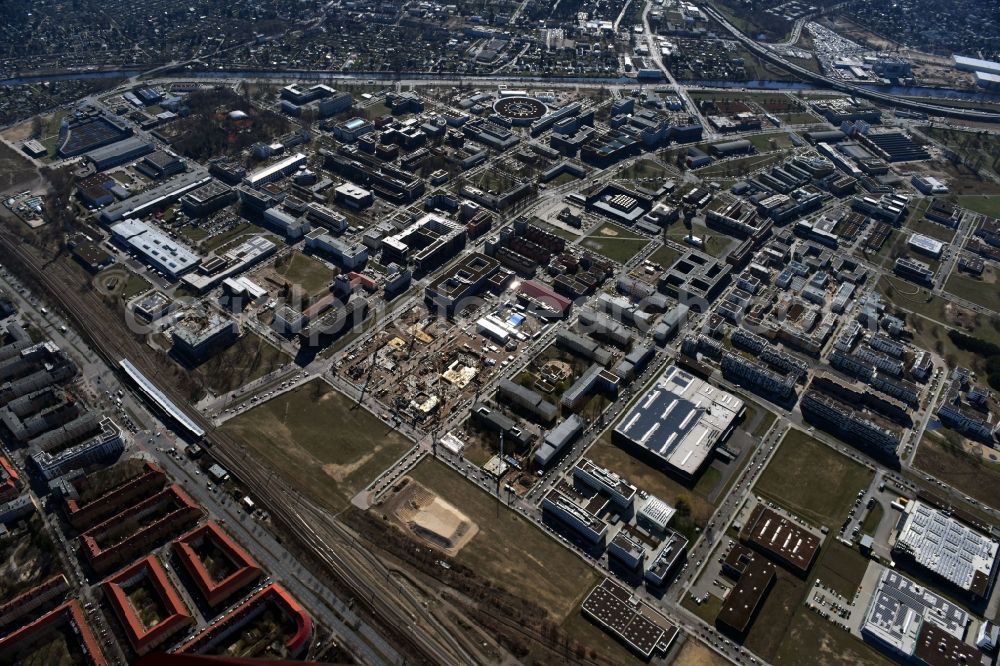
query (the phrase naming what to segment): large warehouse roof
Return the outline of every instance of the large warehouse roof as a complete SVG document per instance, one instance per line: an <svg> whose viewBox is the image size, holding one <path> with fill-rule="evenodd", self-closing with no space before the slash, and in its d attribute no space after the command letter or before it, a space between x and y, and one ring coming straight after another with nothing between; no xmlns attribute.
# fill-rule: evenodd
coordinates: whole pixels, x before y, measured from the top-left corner
<svg viewBox="0 0 1000 666"><path fill-rule="evenodd" d="M907 515L893 550L910 554L916 562L962 589L984 599L988 594L993 578L998 548L997 542L923 502L913 501L907 506Z"/></svg>
<svg viewBox="0 0 1000 666"><path fill-rule="evenodd" d="M745 407L742 400L695 377L674 366L667 370L657 383L632 407L615 429L615 434L646 450L680 473L690 476L697 472L720 440L727 436L735 420Z"/></svg>

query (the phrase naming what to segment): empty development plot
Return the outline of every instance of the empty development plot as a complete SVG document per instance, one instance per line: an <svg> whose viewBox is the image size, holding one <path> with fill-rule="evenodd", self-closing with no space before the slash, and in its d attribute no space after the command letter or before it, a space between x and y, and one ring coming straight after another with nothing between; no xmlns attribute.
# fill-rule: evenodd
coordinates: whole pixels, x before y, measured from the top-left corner
<svg viewBox="0 0 1000 666"><path fill-rule="evenodd" d="M1000 505L996 488L1000 483L1000 463L996 459L996 453L992 460L980 454L983 447L963 448L961 435L945 428L938 431L925 433L917 450L914 463L917 468L930 472L935 476L961 492L996 507Z"/></svg>
<svg viewBox="0 0 1000 666"><path fill-rule="evenodd" d="M418 482L408 477L403 477L393 488L391 493L385 500L386 504L383 511L390 516L404 529L416 537L432 545L442 549L451 556L455 555L475 536L479 529L464 513L448 502L444 500Z"/></svg>
<svg viewBox="0 0 1000 666"><path fill-rule="evenodd" d="M533 602L550 613L556 621L563 622L598 580L598 574L570 550L564 547L535 526L448 467L432 459L426 459L415 467L409 476L452 507L458 507L467 519L478 526L478 530L456 555L456 561L475 570L486 580L500 581L510 593Z"/></svg>
<svg viewBox="0 0 1000 666"><path fill-rule="evenodd" d="M247 332L229 347L213 356L194 371L195 376L204 382L206 387L218 394L225 393L276 370L290 360L287 355L255 334Z"/></svg>
<svg viewBox="0 0 1000 666"><path fill-rule="evenodd" d="M683 645L678 653L674 663L678 666L727 666L730 662L709 648L704 644L690 637Z"/></svg>
<svg viewBox="0 0 1000 666"><path fill-rule="evenodd" d="M32 181L37 175L35 168L30 161L6 144L0 142L0 192L17 189Z"/></svg>
<svg viewBox="0 0 1000 666"><path fill-rule="evenodd" d="M645 247L649 241L637 233L615 224L608 223L601 226L581 242L581 245L597 252L616 262L625 263L631 259Z"/></svg>
<svg viewBox="0 0 1000 666"><path fill-rule="evenodd" d="M293 251L290 255L278 259L273 266L275 273L282 278L291 286L298 286L304 294L312 296L327 290L333 278L332 270L321 262L304 255L297 251Z"/></svg>
<svg viewBox="0 0 1000 666"><path fill-rule="evenodd" d="M796 666L807 663L817 666L854 666L858 664L864 664L868 666L888 666L895 663L864 642L854 637L804 606L800 606L788 627L775 656L770 659L777 666Z"/></svg>
<svg viewBox="0 0 1000 666"><path fill-rule="evenodd" d="M991 264L984 269L982 276L978 277L967 276L957 272L952 273L946 284L945 289L950 293L960 298L970 301L994 311L1000 311L1000 284L998 284L998 271Z"/></svg>
<svg viewBox="0 0 1000 666"><path fill-rule="evenodd" d="M755 486L755 490L758 494L784 506L804 518L818 525L834 525L845 518L859 490L867 487L874 475L872 471L798 430L792 429L783 439L777 452Z"/></svg>
<svg viewBox="0 0 1000 666"><path fill-rule="evenodd" d="M321 380L314 380L227 421L220 430L244 442L265 467L269 467L293 486L334 510L342 509L352 497L411 446L407 439Z"/></svg>

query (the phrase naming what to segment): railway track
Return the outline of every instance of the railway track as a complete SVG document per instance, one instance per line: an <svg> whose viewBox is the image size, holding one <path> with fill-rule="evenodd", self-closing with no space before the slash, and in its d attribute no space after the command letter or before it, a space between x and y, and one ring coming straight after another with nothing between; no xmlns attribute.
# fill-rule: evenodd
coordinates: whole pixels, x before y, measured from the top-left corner
<svg viewBox="0 0 1000 666"><path fill-rule="evenodd" d="M418 624L421 614L418 609L405 616L397 594L389 597L386 590L371 583L373 562L345 561L327 540L333 540L348 553L354 538L324 514L316 515L316 509L303 502L301 497L282 491L281 485L249 459L233 454L240 449L239 443L213 429L212 424L199 413L188 411L189 415L207 431L213 454L247 484L270 514L279 518L289 529L289 533L305 550L314 554L345 589L349 590L377 624L395 640L400 652L409 654L421 663L469 663L470 656L446 631L433 636ZM14 270L42 289L50 303L58 306L77 331L113 370L117 371L118 361L128 358L150 376L156 376L159 365L154 352L121 328L119 321L109 324L107 307L95 292L82 292L77 289L79 278L56 260L44 263L17 234L0 224L0 251ZM183 405L188 403L186 396L180 395L171 385L160 387L172 399ZM337 527L321 534L308 524L310 517L322 524ZM370 574L365 581L359 573L359 569Z"/></svg>

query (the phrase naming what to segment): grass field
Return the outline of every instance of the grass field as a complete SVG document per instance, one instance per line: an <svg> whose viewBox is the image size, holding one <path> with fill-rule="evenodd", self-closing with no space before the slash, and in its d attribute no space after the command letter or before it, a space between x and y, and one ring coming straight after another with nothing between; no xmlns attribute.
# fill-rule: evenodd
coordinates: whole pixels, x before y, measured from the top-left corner
<svg viewBox="0 0 1000 666"><path fill-rule="evenodd" d="M688 230L681 224L675 225L665 233L665 237L679 244L699 250L713 257L719 257L735 241L732 237L709 230L706 226L700 223L694 223L691 232L695 236L701 238L703 245L699 249L688 245L684 240L688 235Z"/></svg>
<svg viewBox="0 0 1000 666"><path fill-rule="evenodd" d="M782 148L789 148L793 145L787 132L773 132L775 133L759 134L747 138L757 151L764 152Z"/></svg>
<svg viewBox="0 0 1000 666"><path fill-rule="evenodd" d="M1000 288L998 271L988 264L981 277L977 278L956 272L952 273L945 286L946 291L956 296L978 304L991 310L1000 312Z"/></svg>
<svg viewBox="0 0 1000 666"><path fill-rule="evenodd" d="M704 178L718 177L729 178L738 178L781 162L788 156L788 151L781 150L724 161L720 161L696 170L697 174Z"/></svg>
<svg viewBox="0 0 1000 666"><path fill-rule="evenodd" d="M971 210L993 217L1000 217L1000 195L966 195L958 197L958 204L964 208Z"/></svg>
<svg viewBox="0 0 1000 666"><path fill-rule="evenodd" d="M957 442L949 442L944 433L949 431L942 430L938 432L926 432L920 443L914 462L916 467L927 471L964 494L968 495L996 507L1000 507L1000 499L997 494L997 489L1000 485L1000 463L976 456L962 449Z"/></svg>
<svg viewBox="0 0 1000 666"><path fill-rule="evenodd" d="M915 232L949 243L953 240L956 233L954 229L922 217L914 219L912 219L907 224L908 228Z"/></svg>
<svg viewBox="0 0 1000 666"><path fill-rule="evenodd" d="M865 519L862 524L861 531L862 534L874 535L884 514L884 509L880 503L876 503L870 511L866 515Z"/></svg>
<svg viewBox="0 0 1000 666"><path fill-rule="evenodd" d="M827 540L826 544L821 550L811 571L811 578L818 578L826 585L847 599L852 599L863 579L869 560L856 549L849 548L831 536Z"/></svg>
<svg viewBox="0 0 1000 666"><path fill-rule="evenodd" d="M280 367L290 360L286 354L262 339L255 333L247 332L234 343L198 367L194 372L204 380L206 386L215 393L220 394L233 390Z"/></svg>
<svg viewBox="0 0 1000 666"><path fill-rule="evenodd" d="M227 231L212 236L204 239L201 244L201 249L206 252L216 250L220 248L239 237L252 232L257 232L261 230L248 222L241 222Z"/></svg>
<svg viewBox="0 0 1000 666"><path fill-rule="evenodd" d="M797 666L808 663L812 666L854 666L861 664L868 666L887 666L896 663L885 657L875 649L834 625L802 605L786 628L785 635L776 653L770 660L777 666Z"/></svg>
<svg viewBox="0 0 1000 666"><path fill-rule="evenodd" d="M640 159L635 162L619 173L619 177L630 180L660 179L665 178L668 174L666 168L657 163L647 159Z"/></svg>
<svg viewBox="0 0 1000 666"><path fill-rule="evenodd" d="M126 301L136 296L145 292L151 288L151 284L143 277L130 273L128 279L124 285L121 294L122 299Z"/></svg>
<svg viewBox="0 0 1000 666"><path fill-rule="evenodd" d="M189 224L187 224L177 232L187 241L193 245L197 245L207 237L209 233L207 230L202 227Z"/></svg>
<svg viewBox="0 0 1000 666"><path fill-rule="evenodd" d="M693 599L689 593L683 597L681 604L683 607L690 611L710 625L714 626L715 620L723 604L723 600L714 593L710 593L707 600L700 604Z"/></svg>
<svg viewBox="0 0 1000 666"><path fill-rule="evenodd" d="M930 294L929 290L902 279L890 276L883 276L879 281L877 286L878 290L889 302L898 307L920 315L946 323L946 317L944 309L946 305L945 299Z"/></svg>
<svg viewBox="0 0 1000 666"><path fill-rule="evenodd" d="M806 583L778 565L777 570L777 578L752 625L744 643L747 648L769 661L773 659L777 649L781 643L796 612L800 605L806 590Z"/></svg>
<svg viewBox="0 0 1000 666"><path fill-rule="evenodd" d="M666 269L673 265L682 254L680 251L675 249L671 246L665 244L658 249L650 254L648 258L651 262L658 264L664 269Z"/></svg>
<svg viewBox="0 0 1000 666"><path fill-rule="evenodd" d="M462 511L479 526L479 532L457 554L456 561L474 569L485 579L500 582L512 594L531 601L548 611L557 621L564 622L598 581L598 574L571 551L548 536L541 530L448 467L432 459L425 459L410 472L411 477Z"/></svg>
<svg viewBox="0 0 1000 666"><path fill-rule="evenodd" d="M1000 344L1000 329L994 326L990 319L963 308L954 305L942 297L929 295L928 290L894 277L883 276L876 287L889 303L912 314L907 316L909 325L913 328L915 345L934 351L943 356L950 366L963 365L979 372L985 372L985 360L982 356L958 349L947 335L948 327L960 330L985 340ZM984 299L984 294L976 297Z"/></svg>
<svg viewBox="0 0 1000 666"><path fill-rule="evenodd" d="M25 157L6 144L0 143L0 192L6 192L10 190L15 190L31 182L37 175L34 165Z"/></svg>
<svg viewBox="0 0 1000 666"><path fill-rule="evenodd" d="M587 237L581 241L581 245L599 253L612 260L624 264L642 250L649 243L647 239L628 229L612 223L605 223Z"/></svg>
<svg viewBox="0 0 1000 666"><path fill-rule="evenodd" d="M731 663L708 647L703 643L693 638L688 638L677 653L675 660L671 662L677 666L727 666Z"/></svg>
<svg viewBox="0 0 1000 666"><path fill-rule="evenodd" d="M275 272L282 276L291 284L300 287L307 295L314 295L327 291L332 280L332 272L326 265L297 251L293 251L284 262L274 264Z"/></svg>
<svg viewBox="0 0 1000 666"><path fill-rule="evenodd" d="M777 452L755 486L757 493L787 508L802 517L820 526L834 526L846 517L859 491L867 486L873 477L873 472L799 430L793 429L786 434Z"/></svg>
<svg viewBox="0 0 1000 666"><path fill-rule="evenodd" d="M320 380L313 381L281 395L226 422L220 430L245 443L246 450L285 479L289 484L333 510L342 509L352 497L411 446L411 442Z"/></svg>

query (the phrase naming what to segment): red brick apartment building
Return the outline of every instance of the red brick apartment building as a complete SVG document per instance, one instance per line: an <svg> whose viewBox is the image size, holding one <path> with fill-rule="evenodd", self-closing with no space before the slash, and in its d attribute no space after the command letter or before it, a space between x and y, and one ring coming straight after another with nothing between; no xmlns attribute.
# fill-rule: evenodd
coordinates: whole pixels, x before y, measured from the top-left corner
<svg viewBox="0 0 1000 666"><path fill-rule="evenodd" d="M110 605L118 618L133 649L139 655L143 655L160 646L168 639L191 625L193 620L178 592L168 577L163 567L155 555L149 555L108 578L102 585ZM163 616L150 626L145 623L130 597L130 593L141 585L146 585L155 596L155 602L162 611Z"/></svg>
<svg viewBox="0 0 1000 666"><path fill-rule="evenodd" d="M162 491L93 527L81 535L82 550L93 569L100 574L105 574L122 564L151 549L152 545L164 538L168 538L197 522L202 517L202 510L183 490L178 484L172 484ZM136 531L121 533L122 525L136 524ZM159 515L150 522L146 522L149 516Z"/></svg>
<svg viewBox="0 0 1000 666"><path fill-rule="evenodd" d="M183 564L209 605L215 607L241 590L247 587L259 578L262 572L258 565L249 554L234 541L213 521L209 521L178 538L172 545L173 551ZM206 545L216 548L229 562L232 572L217 580L208 570L203 559L198 553Z"/></svg>

